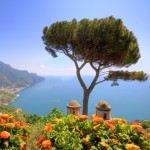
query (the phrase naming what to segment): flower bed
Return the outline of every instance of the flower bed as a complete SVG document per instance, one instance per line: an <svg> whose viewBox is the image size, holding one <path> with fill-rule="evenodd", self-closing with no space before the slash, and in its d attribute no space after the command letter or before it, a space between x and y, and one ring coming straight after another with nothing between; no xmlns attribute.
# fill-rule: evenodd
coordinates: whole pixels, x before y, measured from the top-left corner
<svg viewBox="0 0 150 150"><path fill-rule="evenodd" d="M5 149L10 150L8 149L19 150L25 150L26 148L26 142L28 139L29 132L28 127L24 122L18 121L16 120L14 116L11 116L7 114L1 114L0 117L0 149Z"/></svg>
<svg viewBox="0 0 150 150"><path fill-rule="evenodd" d="M71 114L69 115L60 119L56 118L54 119L45 126L44 130L44 134L38 139L36 144L38 145L39 149L62 150L117 150L124 150L122 149L131 150L149 150L150 148L150 134L145 131L141 126L135 123L131 125L127 123L127 121L123 119L119 118L112 118L114 119L108 121L104 121L102 118L95 115L91 115L91 120L87 120L88 117L84 115L80 116L75 116Z"/></svg>

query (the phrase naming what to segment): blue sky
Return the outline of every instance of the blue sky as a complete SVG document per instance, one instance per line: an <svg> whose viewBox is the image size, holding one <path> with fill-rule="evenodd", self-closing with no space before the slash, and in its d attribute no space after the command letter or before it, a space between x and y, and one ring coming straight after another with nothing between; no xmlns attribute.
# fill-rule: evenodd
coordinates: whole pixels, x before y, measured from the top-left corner
<svg viewBox="0 0 150 150"><path fill-rule="evenodd" d="M75 70L73 62L64 56L60 54L58 58L53 58L46 52L45 47L41 38L43 29L45 26L49 26L53 23L57 21L61 21L65 20L70 21L75 18L79 21L84 18L92 19L97 18L104 18L112 15L116 18L121 18L127 28L132 31L137 38L139 45L140 49L141 57L137 64L130 67L129 70L142 70L150 75L150 28L150 1L148 0L85 0L12 0L0 0L0 61L11 65L12 67L23 70L27 70L30 72L34 72L40 75L75 75ZM83 74L88 75L94 74L89 67L84 69Z"/></svg>

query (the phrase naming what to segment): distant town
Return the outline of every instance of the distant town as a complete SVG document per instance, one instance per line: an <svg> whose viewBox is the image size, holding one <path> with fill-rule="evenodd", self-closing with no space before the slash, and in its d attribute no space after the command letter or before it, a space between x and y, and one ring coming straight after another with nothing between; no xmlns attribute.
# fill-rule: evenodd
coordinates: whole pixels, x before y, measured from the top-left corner
<svg viewBox="0 0 150 150"><path fill-rule="evenodd" d="M25 88L27 87L0 87L0 90L3 91L10 93L15 93L19 91L24 89Z"/></svg>

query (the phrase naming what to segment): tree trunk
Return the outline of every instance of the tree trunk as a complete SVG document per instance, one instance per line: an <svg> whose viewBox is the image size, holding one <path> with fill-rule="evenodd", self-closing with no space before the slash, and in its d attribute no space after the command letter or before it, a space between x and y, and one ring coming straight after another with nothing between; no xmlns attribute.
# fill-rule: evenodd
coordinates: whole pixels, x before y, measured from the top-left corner
<svg viewBox="0 0 150 150"><path fill-rule="evenodd" d="M83 88L83 93L84 91L83 96L83 109L82 114L87 115L88 115L88 103L90 94L94 88L96 84L97 78L98 80L100 69L100 65L97 70L92 64L92 67L95 71L96 72L95 76L92 81L89 87L87 89L87 87L81 76L80 72L83 67L85 66L86 62L85 62L80 66L82 67L79 67L76 61L72 59L74 62L76 67L76 71L77 77L82 88Z"/></svg>
<svg viewBox="0 0 150 150"><path fill-rule="evenodd" d="M83 107L82 114L87 115L88 115L88 104L90 92L86 91L86 93L84 90L83 97Z"/></svg>

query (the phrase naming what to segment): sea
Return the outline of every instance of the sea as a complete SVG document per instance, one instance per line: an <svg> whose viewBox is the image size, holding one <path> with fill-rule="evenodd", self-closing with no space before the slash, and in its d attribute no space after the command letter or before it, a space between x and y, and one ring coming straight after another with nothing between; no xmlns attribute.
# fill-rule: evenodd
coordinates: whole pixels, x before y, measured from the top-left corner
<svg viewBox="0 0 150 150"><path fill-rule="evenodd" d="M137 120L150 120L150 79L144 82L134 81L119 81L119 86L112 86L110 81L99 84L95 87L90 96L89 101L89 107L88 114L89 116L96 113L96 105L99 101L104 100L111 105L111 113L113 118L123 118L130 122ZM44 81L40 82L36 84L31 87L25 89L18 92L19 96L14 102L9 105L20 108L25 112L29 114L34 114L44 116L50 112L53 107L57 107L59 109L63 111L64 115L66 115L67 111L66 107L68 103L72 100L76 100L81 106L81 114L82 112L82 107L83 91L79 83L78 79L74 76L47 76ZM89 76L84 76L83 78L86 84L89 85L93 77Z"/></svg>

